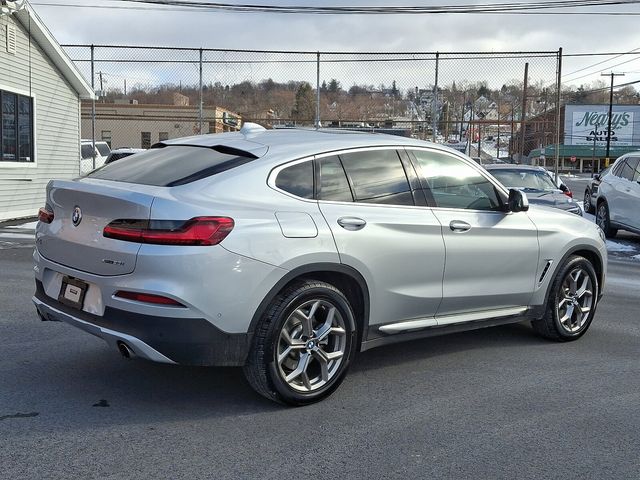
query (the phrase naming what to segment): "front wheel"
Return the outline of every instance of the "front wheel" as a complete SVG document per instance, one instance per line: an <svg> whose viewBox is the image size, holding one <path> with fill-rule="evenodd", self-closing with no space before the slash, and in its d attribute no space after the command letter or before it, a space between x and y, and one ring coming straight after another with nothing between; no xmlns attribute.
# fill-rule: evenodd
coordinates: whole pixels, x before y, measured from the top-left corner
<svg viewBox="0 0 640 480"><path fill-rule="evenodd" d="M546 338L558 341L570 341L581 337L588 329L594 316L598 297L598 282L596 273L591 262L582 256L575 255L570 257L559 270L553 282L549 293L544 318L532 321L533 329Z"/></svg>
<svg viewBox="0 0 640 480"><path fill-rule="evenodd" d="M287 288L274 299L257 327L247 362L244 368L246 378L257 392L270 399L292 405L305 405L321 400L335 391L345 376L356 345L356 332L354 315L348 300L336 287L324 282L310 280L297 283Z"/></svg>

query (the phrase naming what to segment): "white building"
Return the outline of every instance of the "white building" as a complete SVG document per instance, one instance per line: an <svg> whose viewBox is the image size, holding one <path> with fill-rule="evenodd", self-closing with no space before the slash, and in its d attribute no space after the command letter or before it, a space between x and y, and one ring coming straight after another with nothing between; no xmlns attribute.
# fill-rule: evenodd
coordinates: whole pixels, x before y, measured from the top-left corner
<svg viewBox="0 0 640 480"><path fill-rule="evenodd" d="M80 136L80 100L92 98L92 90L69 58L27 2L8 2L9 8L3 6L0 21L0 221L10 219L36 215L39 207L44 206L46 184L52 178L73 178L79 174Z"/></svg>

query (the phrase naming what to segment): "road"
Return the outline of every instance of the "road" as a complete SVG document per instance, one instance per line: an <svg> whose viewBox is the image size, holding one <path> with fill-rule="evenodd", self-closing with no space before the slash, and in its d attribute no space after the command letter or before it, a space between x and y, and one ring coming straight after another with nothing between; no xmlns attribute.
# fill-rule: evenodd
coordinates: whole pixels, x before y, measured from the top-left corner
<svg viewBox="0 0 640 480"><path fill-rule="evenodd" d="M422 340L376 349L360 354L344 384L332 397L316 405L296 409L279 406L255 395L236 368L186 368L123 359L100 340L62 323L40 322L29 299L32 293L31 248L0 248L0 468L0 479L25 479L296 478L609 479L628 479L640 477L640 362L640 262L611 260L605 296L590 331L576 343L556 344L537 338L526 323Z"/></svg>

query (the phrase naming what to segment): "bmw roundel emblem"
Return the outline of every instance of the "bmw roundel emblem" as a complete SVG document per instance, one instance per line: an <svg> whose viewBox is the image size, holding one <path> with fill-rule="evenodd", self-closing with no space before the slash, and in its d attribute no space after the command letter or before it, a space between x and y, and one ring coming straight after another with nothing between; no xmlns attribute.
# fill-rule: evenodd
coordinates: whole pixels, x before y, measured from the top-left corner
<svg viewBox="0 0 640 480"><path fill-rule="evenodd" d="M72 217L72 221L73 225L77 227L81 222L82 220L82 212L79 206L75 206L73 212Z"/></svg>

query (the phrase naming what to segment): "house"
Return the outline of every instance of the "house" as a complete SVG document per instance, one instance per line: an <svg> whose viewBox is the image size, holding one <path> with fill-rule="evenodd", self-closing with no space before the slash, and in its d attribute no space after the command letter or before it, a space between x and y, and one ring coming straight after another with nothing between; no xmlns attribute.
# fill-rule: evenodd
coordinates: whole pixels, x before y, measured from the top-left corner
<svg viewBox="0 0 640 480"><path fill-rule="evenodd" d="M49 180L55 178L72 178L78 176L80 163L80 100L93 98L92 90L30 5L25 2L8 2L9 8L3 8L0 14L0 100L2 119L0 126L0 221L37 215L38 208L45 205L45 189Z"/></svg>

